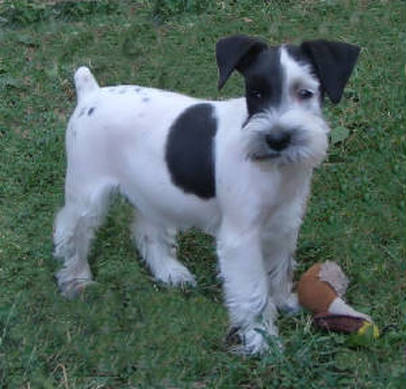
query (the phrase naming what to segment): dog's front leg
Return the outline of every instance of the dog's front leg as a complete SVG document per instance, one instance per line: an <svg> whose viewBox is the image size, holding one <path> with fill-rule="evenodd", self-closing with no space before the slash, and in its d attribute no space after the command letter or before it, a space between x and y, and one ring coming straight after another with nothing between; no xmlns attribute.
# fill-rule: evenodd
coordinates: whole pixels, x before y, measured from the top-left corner
<svg viewBox="0 0 406 389"><path fill-rule="evenodd" d="M242 343L241 352L249 354L260 353L268 349L268 341L271 336L277 336L278 332L274 323L277 313L274 303L268 296L269 284L263 261L261 246L261 237L259 231L254 228L243 228L223 220L219 235L218 250L221 272L224 284L225 303L229 311L232 327L238 330Z"/></svg>
<svg viewBox="0 0 406 389"><path fill-rule="evenodd" d="M263 242L263 249L265 265L268 276L269 284L269 293L278 309L293 314L298 312L300 308L298 304L296 293L292 293L293 279L293 275L295 266L294 253L296 245L297 235L297 230L291 230L291 231L264 237Z"/></svg>
<svg viewBox="0 0 406 389"><path fill-rule="evenodd" d="M270 294L277 308L292 313L297 313L300 308L298 304L296 293L292 293L293 279L295 264L294 256L296 248L298 235L305 206L305 195L304 197L294 201L285 203L276 211L268 222L267 227L264 231L262 237L263 252L266 271L268 275L269 287Z"/></svg>

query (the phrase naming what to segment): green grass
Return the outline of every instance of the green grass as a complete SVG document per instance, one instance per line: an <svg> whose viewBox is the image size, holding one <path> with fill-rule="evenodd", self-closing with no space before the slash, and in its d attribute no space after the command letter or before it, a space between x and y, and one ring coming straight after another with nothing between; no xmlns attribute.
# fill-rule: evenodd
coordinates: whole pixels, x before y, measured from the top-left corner
<svg viewBox="0 0 406 389"><path fill-rule="evenodd" d="M405 388L406 384L406 274L405 232L406 146L405 124L406 66L405 1L382 1L224 1L184 0L71 2L9 1L0 3L0 387L7 388L376 388ZM281 316L279 324L285 347L283 355L276 352L261 359L230 355L224 342L228 321L216 272L214 241L194 230L180 237L180 256L197 276L197 289L175 290L156 284L137 257L128 237L129 205L119 199L95 243L90 260L98 285L89 289L81 299L69 302L59 296L53 277L57 267L51 255L52 218L63 202L65 124L76 103L71 79L75 68L84 64L90 66L101 84L132 83L170 89L201 97L224 98L242 94L242 80L235 74L220 95L216 89L217 72L212 52L217 38L234 32L263 36L274 44L318 37L344 40L362 46L361 57L340 105L324 108L336 133L349 134L331 146L329 158L315 174L312 195L298 244L298 275L317 261L336 260L351 278L347 299L357 309L370 313L383 332L383 337L365 347L353 348L345 335L322 333L314 329L306 311L293 318Z"/></svg>

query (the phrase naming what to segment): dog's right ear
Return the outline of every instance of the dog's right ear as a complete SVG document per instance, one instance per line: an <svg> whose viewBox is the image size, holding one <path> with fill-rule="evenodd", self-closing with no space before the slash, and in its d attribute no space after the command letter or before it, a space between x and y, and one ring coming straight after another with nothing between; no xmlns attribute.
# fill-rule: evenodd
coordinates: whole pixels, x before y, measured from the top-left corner
<svg viewBox="0 0 406 389"><path fill-rule="evenodd" d="M318 76L321 82L322 87L326 92L332 102L336 104L340 101L344 88L349 79L360 52L360 47L342 42L319 40L313 40L311 41L306 41L301 44L301 48L310 59L315 67Z"/></svg>
<svg viewBox="0 0 406 389"><path fill-rule="evenodd" d="M216 57L219 73L218 90L222 88L233 71L235 69L242 73L256 57L261 52L267 48L267 44L263 41L256 38L243 35L233 35L219 40L216 45Z"/></svg>

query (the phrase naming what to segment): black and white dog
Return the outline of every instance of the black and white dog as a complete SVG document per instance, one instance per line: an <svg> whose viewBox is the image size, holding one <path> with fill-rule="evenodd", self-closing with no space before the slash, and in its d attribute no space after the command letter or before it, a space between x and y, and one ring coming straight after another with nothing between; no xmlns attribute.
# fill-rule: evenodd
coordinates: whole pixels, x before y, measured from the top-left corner
<svg viewBox="0 0 406 389"><path fill-rule="evenodd" d="M299 229L305 211L313 168L320 164L327 152L329 126L322 117L321 105L325 94L335 103L339 102L359 53L359 48L345 43L320 40L306 41L299 46L287 45L272 47L257 38L239 35L223 38L216 45L220 89L235 69L244 76L246 90L245 97L222 101L203 100L167 91L130 85L100 88L87 67L80 67L75 74L78 104L69 122L66 135L67 161L65 205L56 217L54 232L55 256L63 259L63 266L57 275L59 287L65 296L74 297L92 280L87 258L91 241L107 210L111 193L117 190L133 204L136 213L132 230L139 251L156 279L170 285L195 284L194 276L176 259L175 240L177 231L195 226L216 236L220 270L224 285L225 303L229 311L231 323L242 340L242 351L249 354L262 352L268 348L267 335L277 336L277 329L274 323L278 308L296 305L296 297L291 293L294 262L293 258Z"/></svg>

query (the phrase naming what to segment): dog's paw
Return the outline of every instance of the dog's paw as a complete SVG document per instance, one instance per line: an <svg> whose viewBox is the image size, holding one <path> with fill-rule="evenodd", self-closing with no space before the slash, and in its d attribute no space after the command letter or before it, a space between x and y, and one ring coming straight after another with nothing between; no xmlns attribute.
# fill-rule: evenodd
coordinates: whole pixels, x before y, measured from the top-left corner
<svg viewBox="0 0 406 389"><path fill-rule="evenodd" d="M183 287L187 285L192 286L196 286L196 282L195 277L191 274L187 268L180 263L170 258L165 264L165 266L161 267L154 275L157 280L166 284L170 286L179 287L177 286Z"/></svg>
<svg viewBox="0 0 406 389"><path fill-rule="evenodd" d="M58 282L58 286L61 293L65 298L72 299L76 298L82 294L84 292L85 288L96 283L90 279L73 279L68 281L62 282Z"/></svg>
<svg viewBox="0 0 406 389"><path fill-rule="evenodd" d="M95 283L90 277L76 277L72 276L71 271L67 268L63 267L55 276L58 282L58 286L59 290L63 296L69 299L73 299L81 295L86 287Z"/></svg>
<svg viewBox="0 0 406 389"><path fill-rule="evenodd" d="M284 350L282 344L276 333L272 334L262 328L254 328L240 333L240 344L238 344L231 346L231 351L236 354L244 355L249 356L262 356L269 353L280 353Z"/></svg>
<svg viewBox="0 0 406 389"><path fill-rule="evenodd" d="M266 328L260 325L258 326L244 331L238 328L232 328L226 338L226 344L230 349L232 353L241 355L252 356L261 356L268 353L281 353L283 350L283 346L278 336L278 332L276 328Z"/></svg>
<svg viewBox="0 0 406 389"><path fill-rule="evenodd" d="M299 303L297 294L295 293L291 293L288 298L284 300L282 304L278 305L278 309L290 316L296 315L299 314L302 308Z"/></svg>

